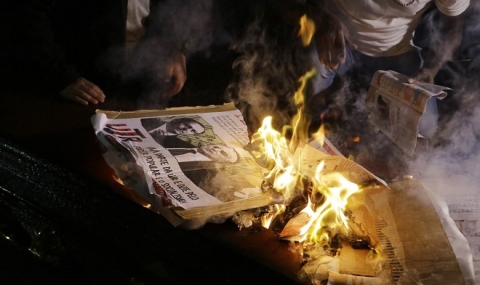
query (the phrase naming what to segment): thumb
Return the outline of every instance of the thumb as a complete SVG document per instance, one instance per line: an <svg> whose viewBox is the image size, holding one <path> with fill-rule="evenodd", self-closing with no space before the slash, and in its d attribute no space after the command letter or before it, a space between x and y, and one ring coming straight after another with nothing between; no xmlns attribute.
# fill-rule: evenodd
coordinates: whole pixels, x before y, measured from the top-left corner
<svg viewBox="0 0 480 285"><path fill-rule="evenodd" d="M166 68L162 76L163 77L163 81L167 83L169 83L171 80L173 73L173 69L171 68Z"/></svg>

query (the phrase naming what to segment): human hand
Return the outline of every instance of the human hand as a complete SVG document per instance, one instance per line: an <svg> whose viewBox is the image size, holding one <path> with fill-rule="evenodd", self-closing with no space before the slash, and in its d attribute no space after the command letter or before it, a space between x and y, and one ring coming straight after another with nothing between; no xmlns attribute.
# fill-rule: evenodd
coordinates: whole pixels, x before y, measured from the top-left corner
<svg viewBox="0 0 480 285"><path fill-rule="evenodd" d="M426 83L433 84L434 83L434 79L438 72L436 69L428 68L421 68L417 73L408 79L409 84L410 83L414 83L418 81Z"/></svg>
<svg viewBox="0 0 480 285"><path fill-rule="evenodd" d="M171 97L177 94L183 87L187 77L186 72L186 58L184 54L178 51L174 51L170 56L163 75L164 82L171 83L168 92L168 96Z"/></svg>
<svg viewBox="0 0 480 285"><path fill-rule="evenodd" d="M79 77L75 82L71 84L61 91L60 90L60 95L64 98L71 100L84 105L88 105L90 103L94 104L98 104L99 102L103 103L105 99L105 96L102 90L96 85L83 77Z"/></svg>
<svg viewBox="0 0 480 285"><path fill-rule="evenodd" d="M327 70L336 70L340 64L344 64L346 57L346 47L348 46L354 49L357 47L348 40L347 32L342 23L334 16L327 13L324 13L320 22L317 26L314 39L319 60L325 66Z"/></svg>

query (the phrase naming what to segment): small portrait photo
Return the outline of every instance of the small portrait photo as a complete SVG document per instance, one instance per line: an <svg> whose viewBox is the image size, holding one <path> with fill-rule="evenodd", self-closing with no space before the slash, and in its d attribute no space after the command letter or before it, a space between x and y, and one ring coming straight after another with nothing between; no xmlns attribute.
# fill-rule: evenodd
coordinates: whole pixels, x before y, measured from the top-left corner
<svg viewBox="0 0 480 285"><path fill-rule="evenodd" d="M140 119L141 125L146 131L157 143L165 148L190 148L199 146L206 143L222 143L217 138L211 126L203 119L197 115L191 116L165 116Z"/></svg>

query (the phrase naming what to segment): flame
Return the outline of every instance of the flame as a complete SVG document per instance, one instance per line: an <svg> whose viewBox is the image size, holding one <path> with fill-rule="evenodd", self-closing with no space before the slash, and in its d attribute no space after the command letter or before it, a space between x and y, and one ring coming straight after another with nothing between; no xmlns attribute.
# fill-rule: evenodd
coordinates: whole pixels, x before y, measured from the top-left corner
<svg viewBox="0 0 480 285"><path fill-rule="evenodd" d="M119 184L123 186L125 186L125 183L116 175L112 175L112 178Z"/></svg>
<svg viewBox="0 0 480 285"><path fill-rule="evenodd" d="M325 128L323 124L322 124L318 130L312 135L312 138L318 142L320 146L324 144L325 132Z"/></svg>
<svg viewBox="0 0 480 285"><path fill-rule="evenodd" d="M268 229L270 226L275 217L284 212L286 208L285 205L281 204L275 204L274 207L274 211L266 215L262 215L261 218L261 224L263 227Z"/></svg>
<svg viewBox="0 0 480 285"><path fill-rule="evenodd" d="M345 232L349 229L347 218L344 213L346 209L348 198L353 194L359 191L358 185L349 181L339 173L334 172L332 173L322 174L323 162L318 167L314 180L312 179L313 185L312 198L317 193L323 195L324 199L322 203L313 211L310 196L306 212L311 216L309 222L301 230L302 241L306 240L312 242L316 242L320 241L327 242L329 239L329 234L340 230Z"/></svg>
<svg viewBox="0 0 480 285"><path fill-rule="evenodd" d="M272 182L274 189L282 194L287 201L295 195L304 190L303 180L304 176L298 169L302 169L299 155L295 155L297 150L301 151L302 147L309 141L308 131L309 121L305 113L305 99L304 90L308 79L315 74L315 70L311 70L299 79L300 86L293 96L298 112L292 117L291 122L292 135L288 142L285 133L281 133L272 128L272 117L266 117L258 131L252 135L252 144L257 146L258 151L255 155L267 161L271 169L266 178ZM353 194L359 191L359 186L349 181L339 173L323 173L324 165L322 161L317 167L314 177L308 177L312 183L312 189L308 201L307 207L302 210L301 214L308 216L308 221L300 230L301 241L328 241L333 232L348 230L347 218L344 213L346 209L348 198ZM302 39L304 46L309 44L315 31L315 27L312 21L305 16L300 19L300 30L299 35ZM313 136L323 146L325 130L323 124ZM261 224L268 228L273 218ZM315 197L322 197L319 202Z"/></svg>
<svg viewBox="0 0 480 285"><path fill-rule="evenodd" d="M323 160L317 167L314 177L309 177L312 183L312 190L308 200L308 206L301 212L308 215L309 221L300 231L301 241L315 242L319 241L328 242L330 233L348 230L347 218L344 213L348 199L351 195L359 191L358 185L349 181L338 172L323 173L324 164ZM271 162L272 167L266 178L272 181L274 189L282 194L287 201L304 188L303 179L304 175L299 171L301 162L297 155L293 154L292 144L288 142L284 135L277 131L271 126L272 118L266 117L258 131L252 137L252 144L259 146L257 156L262 156ZM306 143L306 128L302 124L306 123L303 112L299 111L299 115L293 118L291 124L295 126L292 140L296 138L298 144ZM324 137L322 127L316 133L316 139L323 141ZM264 227L268 228L273 218L261 223ZM324 197L320 202L312 202L316 196Z"/></svg>
<svg viewBox="0 0 480 285"><path fill-rule="evenodd" d="M315 23L305 15L303 15L300 19L300 29L298 34L300 37L304 46L306 46L310 44L311 40L312 39L315 32Z"/></svg>
<svg viewBox="0 0 480 285"><path fill-rule="evenodd" d="M385 264L386 255L382 248L380 244L376 246L368 253L366 262L371 265L377 272L381 272L384 268Z"/></svg>
<svg viewBox="0 0 480 285"><path fill-rule="evenodd" d="M293 158L289 149L289 144L284 134L277 131L272 127L272 117L268 116L263 121L262 125L256 133L252 135L252 145L257 146L258 150L252 153L257 157L267 160L269 165L271 165L271 169L266 178L269 180L273 180L273 187L278 191L282 193L284 197L290 197L294 194L289 192L294 189L298 182L298 177Z"/></svg>

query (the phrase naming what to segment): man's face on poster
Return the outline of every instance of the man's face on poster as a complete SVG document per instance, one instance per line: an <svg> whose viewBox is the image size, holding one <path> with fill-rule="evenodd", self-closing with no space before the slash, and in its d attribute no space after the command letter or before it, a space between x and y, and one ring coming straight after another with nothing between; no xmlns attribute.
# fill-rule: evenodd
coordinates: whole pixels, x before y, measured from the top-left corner
<svg viewBox="0 0 480 285"><path fill-rule="evenodd" d="M238 155L234 149L232 148L221 145L205 145L207 146L202 146L198 148L198 152L205 156L209 158L213 161L225 163L235 163L238 159Z"/></svg>
<svg viewBox="0 0 480 285"><path fill-rule="evenodd" d="M168 123L167 124L166 129L168 133L171 133L177 135L194 135L203 133L205 130L204 126L196 121L192 119L181 119L177 120L174 120Z"/></svg>

